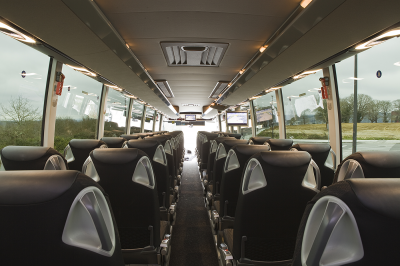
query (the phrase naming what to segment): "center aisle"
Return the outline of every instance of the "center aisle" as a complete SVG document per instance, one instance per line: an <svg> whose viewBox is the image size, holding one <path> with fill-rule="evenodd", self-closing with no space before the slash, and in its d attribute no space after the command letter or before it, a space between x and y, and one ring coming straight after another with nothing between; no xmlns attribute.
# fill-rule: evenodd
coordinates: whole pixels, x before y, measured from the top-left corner
<svg viewBox="0 0 400 266"><path fill-rule="evenodd" d="M170 266L195 266L199 265L218 266L218 259L211 231L210 224L207 212L204 206L203 193L198 170L197 163L194 158L193 161L184 162L183 170L182 183L180 187L180 198L178 203L176 223L173 230L171 246L172 247L170 261Z"/></svg>

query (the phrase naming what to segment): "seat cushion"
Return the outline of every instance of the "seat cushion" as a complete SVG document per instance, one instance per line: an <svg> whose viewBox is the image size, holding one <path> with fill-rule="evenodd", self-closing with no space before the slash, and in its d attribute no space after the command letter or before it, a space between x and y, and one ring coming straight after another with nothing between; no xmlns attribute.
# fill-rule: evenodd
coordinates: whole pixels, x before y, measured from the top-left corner
<svg viewBox="0 0 400 266"><path fill-rule="evenodd" d="M215 201L214 200L213 205L215 209L218 213L219 215L220 213L220 201Z"/></svg>
<svg viewBox="0 0 400 266"><path fill-rule="evenodd" d="M163 239L165 234L169 232L168 225L169 227L169 222L167 221L160 221L160 240L162 240Z"/></svg>
<svg viewBox="0 0 400 266"><path fill-rule="evenodd" d="M228 248L232 253L233 247L233 239L234 229L225 229L223 232L224 242L228 247Z"/></svg>

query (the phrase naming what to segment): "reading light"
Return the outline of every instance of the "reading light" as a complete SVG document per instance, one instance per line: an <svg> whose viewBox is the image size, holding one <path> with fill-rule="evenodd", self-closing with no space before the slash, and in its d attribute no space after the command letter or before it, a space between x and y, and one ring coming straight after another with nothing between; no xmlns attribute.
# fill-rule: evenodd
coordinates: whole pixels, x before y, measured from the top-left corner
<svg viewBox="0 0 400 266"><path fill-rule="evenodd" d="M129 50L130 47L126 42L126 46Z"/></svg>
<svg viewBox="0 0 400 266"><path fill-rule="evenodd" d="M212 111L212 108L209 107L204 113L204 115L206 115Z"/></svg>
<svg viewBox="0 0 400 266"><path fill-rule="evenodd" d="M0 31L9 36L17 40L29 43L36 43L36 41L15 29L1 22L0 23Z"/></svg>
<svg viewBox="0 0 400 266"><path fill-rule="evenodd" d="M311 0L304 0L299 4L304 8L305 8L313 1Z"/></svg>
<svg viewBox="0 0 400 266"><path fill-rule="evenodd" d="M95 73L91 72L84 68L75 67L67 64L65 64L75 70L79 71L84 74L90 76L95 76L93 77L98 76Z"/></svg>
<svg viewBox="0 0 400 266"><path fill-rule="evenodd" d="M262 96L256 96L249 98L249 100L253 100L261 97Z"/></svg>
<svg viewBox="0 0 400 266"><path fill-rule="evenodd" d="M242 75L244 73L245 69L241 69L243 70L239 71L239 74Z"/></svg>
<svg viewBox="0 0 400 266"><path fill-rule="evenodd" d="M266 49L268 46L269 45L265 45L259 48L260 53L263 53Z"/></svg>
<svg viewBox="0 0 400 266"><path fill-rule="evenodd" d="M264 91L267 93L268 93L279 89L283 87L273 87Z"/></svg>
<svg viewBox="0 0 400 266"><path fill-rule="evenodd" d="M113 89L118 91L122 91L122 89L117 86L110 85L106 85L109 87Z"/></svg>
<svg viewBox="0 0 400 266"><path fill-rule="evenodd" d="M400 28L397 28L395 29L380 35L362 44L357 46L355 49L358 50L367 49L377 45L384 42L389 39L395 36L399 36L400 34Z"/></svg>
<svg viewBox="0 0 400 266"><path fill-rule="evenodd" d="M400 61L395 63L394 64L394 65L399 66L400 66Z"/></svg>
<svg viewBox="0 0 400 266"><path fill-rule="evenodd" d="M317 72L322 70L323 69L319 69L317 70L307 71L303 72L300 74L293 77L293 79L297 79L302 78L306 76L311 74L315 74Z"/></svg>

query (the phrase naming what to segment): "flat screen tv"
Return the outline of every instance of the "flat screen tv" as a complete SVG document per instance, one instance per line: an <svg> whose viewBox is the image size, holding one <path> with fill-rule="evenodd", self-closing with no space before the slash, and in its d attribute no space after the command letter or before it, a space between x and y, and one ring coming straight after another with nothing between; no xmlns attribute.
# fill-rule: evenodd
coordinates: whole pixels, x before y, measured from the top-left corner
<svg viewBox="0 0 400 266"><path fill-rule="evenodd" d="M196 115L185 115L185 121L196 121Z"/></svg>
<svg viewBox="0 0 400 266"><path fill-rule="evenodd" d="M248 124L248 112L246 111L237 111L235 112L228 112L226 113L227 121L228 126L247 126Z"/></svg>

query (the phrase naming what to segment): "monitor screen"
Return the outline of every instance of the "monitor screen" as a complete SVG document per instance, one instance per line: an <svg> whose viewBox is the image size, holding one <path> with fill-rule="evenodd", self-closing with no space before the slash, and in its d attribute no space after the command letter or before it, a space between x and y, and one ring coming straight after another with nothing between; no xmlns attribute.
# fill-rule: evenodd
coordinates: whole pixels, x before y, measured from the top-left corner
<svg viewBox="0 0 400 266"><path fill-rule="evenodd" d="M196 121L196 115L185 115L185 121Z"/></svg>
<svg viewBox="0 0 400 266"><path fill-rule="evenodd" d="M243 112L227 112L227 124L230 126L235 126L233 125L242 126L247 126L248 124L248 115L247 111Z"/></svg>

